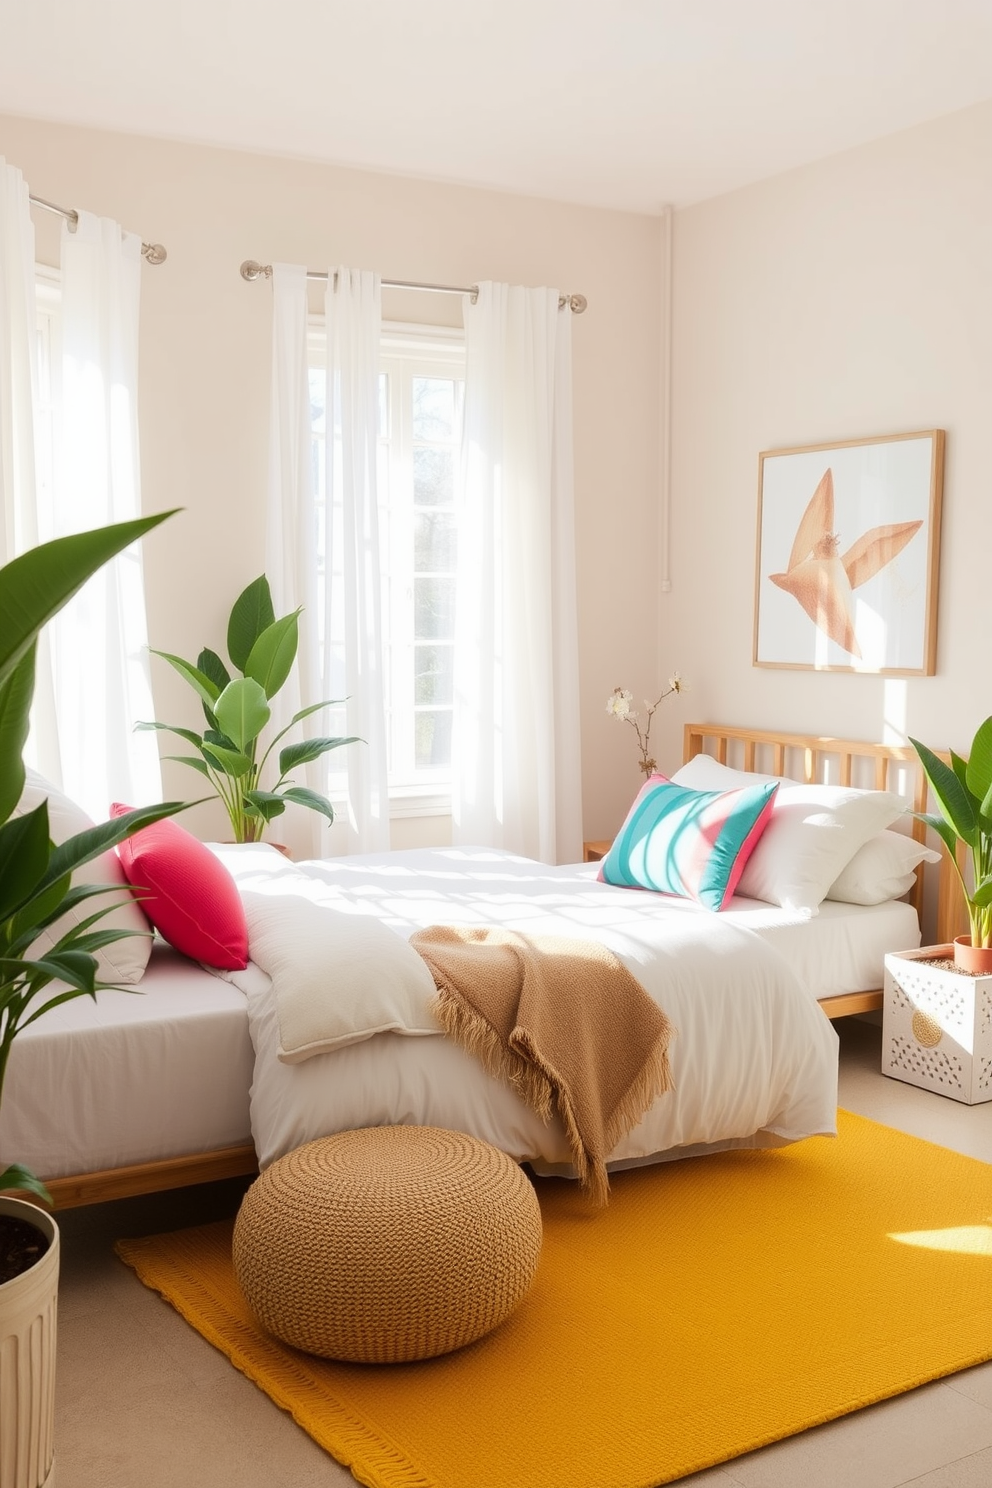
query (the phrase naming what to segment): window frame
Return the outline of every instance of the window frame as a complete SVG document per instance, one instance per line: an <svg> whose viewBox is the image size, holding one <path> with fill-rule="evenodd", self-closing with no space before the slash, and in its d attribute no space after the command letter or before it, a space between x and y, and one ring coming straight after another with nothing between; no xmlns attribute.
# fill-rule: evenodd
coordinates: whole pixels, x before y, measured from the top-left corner
<svg viewBox="0 0 992 1488"><path fill-rule="evenodd" d="M383 321L381 333L379 368L410 388L414 376L456 378L465 383L465 340L462 328L409 322ZM409 769L410 760L415 761L415 737L406 739L407 769L391 769L388 787L391 819L450 815L452 803L452 766L432 771ZM395 394L394 380L387 402L387 426L379 433L380 475L388 484L385 502L380 488L379 507L391 505L389 497L398 479L409 491L407 463L414 448L410 411ZM383 586L383 642L386 653L385 662L390 677L386 719L391 751L395 743L392 714L393 678L400 665L391 643L398 599L390 590L391 555L387 550L391 534L380 532L383 546L380 552L380 570ZM322 315L308 315L308 364L311 369L320 368L324 322ZM451 441L455 451L455 491L451 509L457 512L461 438L460 427ZM413 695L403 700L403 715L413 720L417 711L436 711L428 704L418 705ZM344 787L331 781L330 794L334 801L344 798ZM411 649L415 643L412 622L401 645ZM413 604L409 594L402 603ZM407 691L412 689L412 672Z"/></svg>

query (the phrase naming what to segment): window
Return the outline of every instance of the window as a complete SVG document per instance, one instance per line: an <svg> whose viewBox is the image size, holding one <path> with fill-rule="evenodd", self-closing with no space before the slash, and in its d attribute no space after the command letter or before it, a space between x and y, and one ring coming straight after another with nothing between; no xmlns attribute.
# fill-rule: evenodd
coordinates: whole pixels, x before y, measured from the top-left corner
<svg viewBox="0 0 992 1488"><path fill-rule="evenodd" d="M379 380L379 438L377 475L389 788L394 810L438 809L450 797L457 511L456 502L464 391L464 346L461 333L441 329L391 326L383 331ZM318 335L311 338L311 412L314 486L317 507L318 609L327 616L324 585L330 580L330 624L334 631L335 587L344 582L340 572L325 573L327 514L326 499L325 385Z"/></svg>

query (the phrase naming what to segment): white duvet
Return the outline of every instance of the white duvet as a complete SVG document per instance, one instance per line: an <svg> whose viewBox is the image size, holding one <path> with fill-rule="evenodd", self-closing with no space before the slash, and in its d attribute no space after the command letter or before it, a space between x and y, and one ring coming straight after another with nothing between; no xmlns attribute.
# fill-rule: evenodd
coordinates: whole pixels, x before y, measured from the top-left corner
<svg viewBox="0 0 992 1488"><path fill-rule="evenodd" d="M661 1096L611 1154L611 1164L620 1166L730 1147L764 1147L836 1131L837 1036L816 1001L777 951L731 912L716 916L689 902L599 883L593 866L552 867L488 849L447 849L289 864L268 850L215 849L234 874L247 903L258 907L263 895L375 919L403 937L431 924L499 925L530 933L599 940L613 950L664 1010L678 1031L669 1051L675 1088ZM251 965L247 974L226 973L246 993L255 1061L251 1097L252 1129L261 1168L308 1140L344 1129L395 1123L435 1125L466 1131L545 1171L569 1171L568 1143L557 1121L546 1126L508 1087L487 1076L475 1059L441 1034L429 1034L429 1008L410 1005L411 1037L401 1030L406 1013L385 1033L356 1027L331 1050L286 1064L273 978ZM297 929L301 976L312 979L325 959L326 998L336 1019L362 1024L361 1004L330 953L302 943ZM292 985L293 935L277 948L281 983Z"/></svg>

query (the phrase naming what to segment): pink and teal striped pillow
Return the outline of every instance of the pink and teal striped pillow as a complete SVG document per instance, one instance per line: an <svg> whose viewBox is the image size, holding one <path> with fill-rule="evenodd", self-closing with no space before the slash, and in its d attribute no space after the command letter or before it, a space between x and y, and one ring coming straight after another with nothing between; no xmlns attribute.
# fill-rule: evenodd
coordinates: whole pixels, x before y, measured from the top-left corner
<svg viewBox="0 0 992 1488"><path fill-rule="evenodd" d="M779 782L775 781L727 791L699 791L672 783L661 775L652 775L642 788L600 868L599 878L614 885L641 888L693 899L714 912L723 909L734 893L749 856L769 820Z"/></svg>

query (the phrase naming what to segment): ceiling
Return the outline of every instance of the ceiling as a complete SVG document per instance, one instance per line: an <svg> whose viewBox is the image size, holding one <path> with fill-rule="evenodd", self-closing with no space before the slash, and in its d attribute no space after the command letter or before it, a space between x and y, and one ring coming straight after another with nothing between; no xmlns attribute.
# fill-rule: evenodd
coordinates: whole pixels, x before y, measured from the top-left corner
<svg viewBox="0 0 992 1488"><path fill-rule="evenodd" d="M323 161L645 213L698 201L992 97L992 0L264 0L0 0L0 112Z"/></svg>

